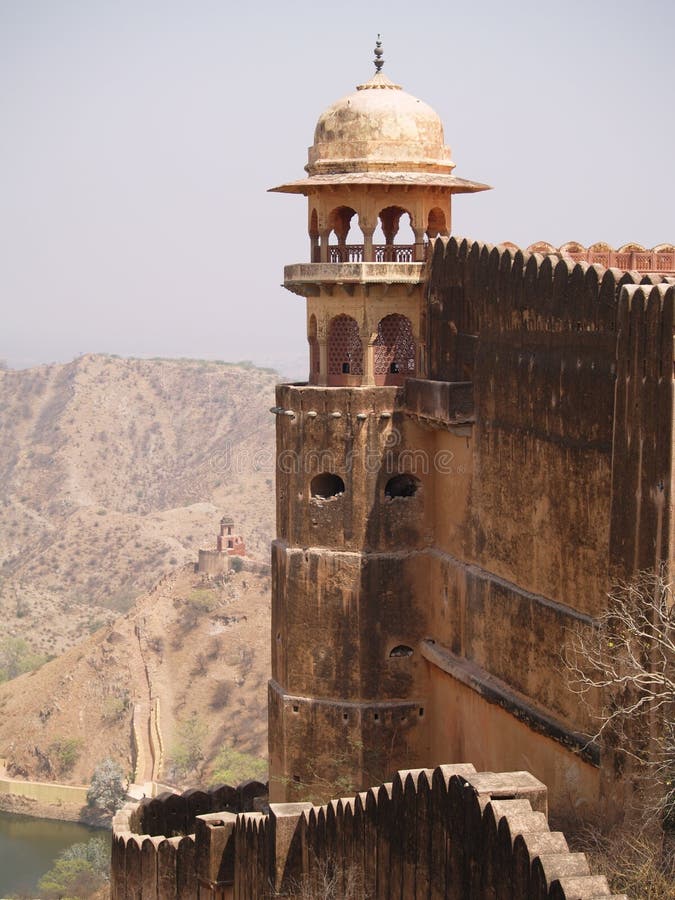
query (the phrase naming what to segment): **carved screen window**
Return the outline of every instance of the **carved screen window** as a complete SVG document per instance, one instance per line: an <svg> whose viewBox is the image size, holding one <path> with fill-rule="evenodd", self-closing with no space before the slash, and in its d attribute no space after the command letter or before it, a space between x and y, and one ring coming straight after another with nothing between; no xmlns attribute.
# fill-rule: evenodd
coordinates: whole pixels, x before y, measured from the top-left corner
<svg viewBox="0 0 675 900"><path fill-rule="evenodd" d="M378 333L374 346L374 363L376 375L398 374L410 377L415 375L415 345L411 322L407 317L397 314L392 314L382 319L378 325Z"/></svg>
<svg viewBox="0 0 675 900"><path fill-rule="evenodd" d="M358 324L352 317L342 314L333 319L330 324L329 339L329 375L363 375L363 353Z"/></svg>

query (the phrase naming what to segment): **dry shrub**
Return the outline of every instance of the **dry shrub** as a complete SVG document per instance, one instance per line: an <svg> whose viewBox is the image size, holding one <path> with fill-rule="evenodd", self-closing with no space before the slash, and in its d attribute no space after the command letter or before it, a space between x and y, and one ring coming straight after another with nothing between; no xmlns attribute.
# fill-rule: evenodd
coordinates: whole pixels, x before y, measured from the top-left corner
<svg viewBox="0 0 675 900"><path fill-rule="evenodd" d="M601 834L597 828L588 826L567 834L571 849L584 852L594 873L605 875L613 893L624 893L635 900L672 900L675 896L675 835L661 832L632 832L617 830L608 835Z"/></svg>
<svg viewBox="0 0 675 900"><path fill-rule="evenodd" d="M292 900L316 900L320 897L326 900L370 900L371 896L365 888L363 871L354 864L341 868L339 862L325 859L315 860L311 875L304 875L294 884L288 893L281 895Z"/></svg>

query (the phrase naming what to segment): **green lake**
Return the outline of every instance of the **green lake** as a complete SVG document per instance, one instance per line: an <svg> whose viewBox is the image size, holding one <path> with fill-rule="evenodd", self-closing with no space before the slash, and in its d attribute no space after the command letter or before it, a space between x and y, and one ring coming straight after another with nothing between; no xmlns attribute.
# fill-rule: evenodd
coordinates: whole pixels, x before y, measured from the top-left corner
<svg viewBox="0 0 675 900"><path fill-rule="evenodd" d="M77 823L34 818L0 811L0 898L6 898L13 893L20 893L24 896L38 897L37 882L52 866L55 858L61 851L72 844L85 842L94 837L110 833Z"/></svg>

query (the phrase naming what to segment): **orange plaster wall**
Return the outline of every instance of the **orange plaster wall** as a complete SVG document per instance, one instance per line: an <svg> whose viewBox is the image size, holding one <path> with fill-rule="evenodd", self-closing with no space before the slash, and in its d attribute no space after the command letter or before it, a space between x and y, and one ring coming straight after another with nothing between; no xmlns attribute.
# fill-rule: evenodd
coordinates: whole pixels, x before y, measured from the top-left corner
<svg viewBox="0 0 675 900"><path fill-rule="evenodd" d="M581 759L556 741L529 729L511 714L486 700L435 666L430 665L431 698L435 726L432 737L432 756L430 766L470 760L478 771L529 771L548 786L550 809L574 810L581 816L590 815L597 811L599 802L599 769Z"/></svg>

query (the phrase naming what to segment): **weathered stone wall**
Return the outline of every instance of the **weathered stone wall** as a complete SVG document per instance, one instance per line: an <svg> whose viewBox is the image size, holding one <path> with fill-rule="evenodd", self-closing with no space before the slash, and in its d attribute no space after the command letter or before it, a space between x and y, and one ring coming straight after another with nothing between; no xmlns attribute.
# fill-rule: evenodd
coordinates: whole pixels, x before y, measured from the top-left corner
<svg viewBox="0 0 675 900"><path fill-rule="evenodd" d="M321 808L308 803L271 804L268 813L214 813L196 816L194 835L162 839L138 832L141 817L131 808L118 814L113 827L112 900L152 900L162 898L237 898L350 896L392 898L483 898L506 897L581 900L611 895L604 876L591 875L584 854L570 852L563 834L548 830L546 788L526 772L477 774L470 764L398 772L392 782L345 799L333 800Z"/></svg>
<svg viewBox="0 0 675 900"><path fill-rule="evenodd" d="M278 539L273 548L273 680L270 687L270 751L273 800L319 798L337 784L360 788L399 769L475 757L491 767L526 767L547 784L556 807L599 809L601 751L589 740L596 727L592 714L567 688L561 654L570 630L591 625L616 579L670 558L673 400L673 287L630 273L453 239L437 241L428 271L427 357L430 379L409 379L403 388L330 388L282 386L277 390ZM311 497L312 478L323 471L341 476L345 487L329 500ZM401 471L416 476L418 489L410 496L387 497L389 478Z"/></svg>
<svg viewBox="0 0 675 900"><path fill-rule="evenodd" d="M596 726L589 710L566 687L561 651L571 629L588 626L605 605L607 594L616 580L671 559L674 287L655 278L452 239L437 242L429 273L429 369L432 379L447 379L445 406L451 409L452 382L470 383L475 424L470 428L470 487L460 524L456 508L450 528L436 515L432 558L419 564L413 580L423 580L432 603L427 629L439 652L426 654L430 667L433 760L468 758L487 766L525 765L548 784L555 807L574 806L580 798L589 810L601 802L599 749L587 741ZM420 408L433 409L434 403L418 401L419 389L403 407L418 418ZM435 413L425 421L446 432L457 418ZM433 492L438 497L449 477L437 472ZM603 775L605 792L613 792L614 770ZM609 758L603 756L602 766L613 768Z"/></svg>
<svg viewBox="0 0 675 900"><path fill-rule="evenodd" d="M18 780L5 778L0 778L0 794L7 795L13 795L44 803L53 804L66 803L86 805L88 787L82 786Z"/></svg>
<svg viewBox="0 0 675 900"><path fill-rule="evenodd" d="M164 793L157 798L127 804L113 817L113 837L111 855L111 899L118 900L125 898L196 898L198 894L195 830L201 819L207 818L215 811L225 815L252 811L261 799L266 799L267 791L266 785L251 780L235 788L224 785L209 791L191 790L181 794Z"/></svg>
<svg viewBox="0 0 675 900"><path fill-rule="evenodd" d="M673 409L673 342L675 286L644 284L640 286L625 286L621 293L618 314L617 374L614 419L611 525L611 563L623 577L644 569L658 569L659 564L672 561Z"/></svg>
<svg viewBox="0 0 675 900"><path fill-rule="evenodd" d="M462 242L451 239L445 248L437 242L430 278L431 368L436 377L453 377L458 366L470 368L475 402L474 466L466 551L468 559L533 593L549 597L581 612L594 613L603 605L608 576L614 394L616 367L616 316L620 284L631 278L590 266ZM471 357L459 353L470 337Z"/></svg>
<svg viewBox="0 0 675 900"><path fill-rule="evenodd" d="M386 497L386 485L392 476L411 469L404 432L408 425L399 408L401 392L394 388L331 388L280 386L277 391L278 499L278 539L273 543L272 678L270 689L270 783L273 800L290 800L301 796L328 799L340 785L354 789L389 778L402 762L417 766L428 754L428 729L424 710L428 676L420 657L403 656L425 636L426 613L423 598L409 578L408 562L412 549L429 546L433 537L433 499L423 478L416 494L403 500ZM312 480L323 472L341 476L345 486L335 497L312 497Z"/></svg>
<svg viewBox="0 0 675 900"><path fill-rule="evenodd" d="M673 306L675 289L657 276L642 275L450 238L449 242L437 241L429 274L429 369L432 379L472 381L476 424L468 556L508 580L591 615L601 610L609 581L618 574L624 577L668 558L672 440Z"/></svg>
<svg viewBox="0 0 675 900"><path fill-rule="evenodd" d="M214 577L221 575L229 571L231 567L231 559L226 551L207 549L199 549L196 570L199 573Z"/></svg>

